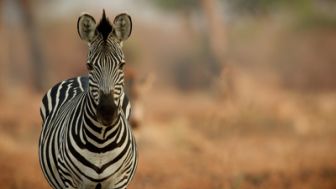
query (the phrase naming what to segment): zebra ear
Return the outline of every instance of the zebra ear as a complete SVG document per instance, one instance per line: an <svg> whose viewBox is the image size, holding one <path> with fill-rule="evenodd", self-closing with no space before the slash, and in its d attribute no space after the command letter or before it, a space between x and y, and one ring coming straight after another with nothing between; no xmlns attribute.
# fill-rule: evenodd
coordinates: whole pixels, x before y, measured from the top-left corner
<svg viewBox="0 0 336 189"><path fill-rule="evenodd" d="M114 32L115 37L120 41L118 42L122 42L128 39L131 34L132 30L132 22L131 18L128 14L124 13L116 16L113 22Z"/></svg>
<svg viewBox="0 0 336 189"><path fill-rule="evenodd" d="M95 31L96 29L96 22L94 18L90 15L86 13L84 13L78 18L77 27L78 33L81 39L87 41L87 42L91 42L94 37L96 33Z"/></svg>

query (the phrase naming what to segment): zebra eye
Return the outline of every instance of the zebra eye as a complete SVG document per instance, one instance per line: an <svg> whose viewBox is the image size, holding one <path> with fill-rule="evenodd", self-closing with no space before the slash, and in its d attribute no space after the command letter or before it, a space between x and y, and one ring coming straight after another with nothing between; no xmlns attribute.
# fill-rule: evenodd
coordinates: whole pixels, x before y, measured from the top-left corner
<svg viewBox="0 0 336 189"><path fill-rule="evenodd" d="M124 65L125 65L125 61L123 61L119 64L119 68L122 69L123 69Z"/></svg>
<svg viewBox="0 0 336 189"><path fill-rule="evenodd" d="M92 69L93 71L93 67L92 64L88 63L87 64L87 69L91 71Z"/></svg>

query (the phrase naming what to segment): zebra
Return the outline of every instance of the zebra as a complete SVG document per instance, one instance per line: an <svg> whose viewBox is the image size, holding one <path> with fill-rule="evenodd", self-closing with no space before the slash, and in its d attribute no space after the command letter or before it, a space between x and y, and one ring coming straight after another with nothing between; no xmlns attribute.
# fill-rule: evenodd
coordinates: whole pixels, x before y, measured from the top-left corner
<svg viewBox="0 0 336 189"><path fill-rule="evenodd" d="M124 13L117 15L111 24L103 9L102 17L97 26L95 20L89 13L84 13L78 18L77 27L78 33L81 39L87 42L89 51L87 61L88 75L77 77L62 81L51 88L42 99L40 110L42 121L42 129L39 140L39 160L41 168L46 179L52 188L59 189L67 188L92 189L125 189L133 177L137 166L137 157L136 142L128 122L131 110L130 103L124 92L124 77L123 68L125 60L121 45L130 36L132 29L132 21L130 16Z"/></svg>

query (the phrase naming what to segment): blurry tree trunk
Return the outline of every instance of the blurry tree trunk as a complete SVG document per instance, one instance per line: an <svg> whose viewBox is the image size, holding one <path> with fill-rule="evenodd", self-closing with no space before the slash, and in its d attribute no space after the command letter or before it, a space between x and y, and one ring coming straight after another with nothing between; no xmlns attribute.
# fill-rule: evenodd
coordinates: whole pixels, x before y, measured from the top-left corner
<svg viewBox="0 0 336 189"><path fill-rule="evenodd" d="M33 78L33 84L35 89L38 90L42 90L45 84L44 81L46 81L45 74L45 69L42 58L41 48L39 42L37 27L34 20L32 8L32 1L30 0L19 0L20 2L20 7L22 12L23 18L23 22L24 28L26 32L28 43L29 51L31 55L32 74Z"/></svg>
<svg viewBox="0 0 336 189"><path fill-rule="evenodd" d="M201 7L203 11L207 21L208 25L208 35L211 49L222 64L226 63L225 62L225 56L227 43L226 36L225 28L223 20L221 18L221 14L219 8L219 6L217 0L201 0Z"/></svg>
<svg viewBox="0 0 336 189"><path fill-rule="evenodd" d="M182 22L183 26L183 31L185 31L188 37L188 39L194 40L196 38L195 35L195 30L193 28L191 21L191 10L187 9L186 10L180 11L181 18L183 23Z"/></svg>
<svg viewBox="0 0 336 189"><path fill-rule="evenodd" d="M230 95L233 90L233 74L228 64L227 53L227 38L225 24L222 17L218 0L200 0L202 9L208 24L207 29L207 36L209 45L214 57L217 61L213 62L220 65L210 65L214 68L219 70L214 70L217 75L219 79L216 88L220 87L221 94L224 90L226 95Z"/></svg>
<svg viewBox="0 0 336 189"><path fill-rule="evenodd" d="M0 63L1 61L0 68L0 96L4 95L3 94L4 88L4 78L5 80L4 73L5 75L4 69L5 65L3 64L6 63L5 60L5 54L7 53L4 53L5 49L1 49L0 54ZM5 24L4 23L4 17L3 13L2 13L4 9L3 7L4 2L1 0L0 1L0 41L2 41L4 47L6 44L6 42L4 37L6 34L4 28Z"/></svg>
<svg viewBox="0 0 336 189"><path fill-rule="evenodd" d="M4 53L2 57L4 62L1 67L1 74L2 78L1 79L6 90L3 90L7 95L15 85L16 87L17 81L21 78L21 73L18 73L17 71L19 67L18 62L18 56L15 52L15 45L16 37L18 29L20 17L18 13L19 12L18 3L16 0L6 0L2 2L1 16L2 16L3 27L1 29L3 39L1 41L3 45Z"/></svg>

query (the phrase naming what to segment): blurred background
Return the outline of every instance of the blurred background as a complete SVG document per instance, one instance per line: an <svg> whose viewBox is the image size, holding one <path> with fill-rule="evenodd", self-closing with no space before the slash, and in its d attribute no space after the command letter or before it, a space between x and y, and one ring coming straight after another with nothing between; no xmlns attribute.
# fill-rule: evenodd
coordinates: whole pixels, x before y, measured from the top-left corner
<svg viewBox="0 0 336 189"><path fill-rule="evenodd" d="M176 188L180 189L203 188L211 189L280 188L336 189L336 2L332 0L101 0L94 1L84 0L0 0L0 188L18 189L23 188L49 188L39 166L37 153L38 139L41 128L39 109L40 100L46 91L57 82L74 76L86 74L87 45L79 38L76 27L77 19L82 12L90 12L98 21L104 8L112 21L118 13L126 12L133 17L133 35L123 44L126 60L127 89L134 107L132 120L139 149L140 158L137 173L129 188L133 189Z"/></svg>

